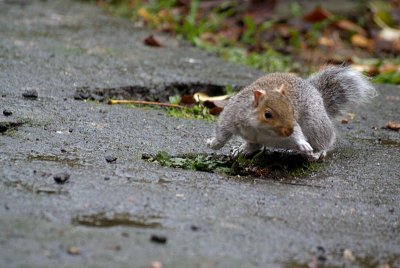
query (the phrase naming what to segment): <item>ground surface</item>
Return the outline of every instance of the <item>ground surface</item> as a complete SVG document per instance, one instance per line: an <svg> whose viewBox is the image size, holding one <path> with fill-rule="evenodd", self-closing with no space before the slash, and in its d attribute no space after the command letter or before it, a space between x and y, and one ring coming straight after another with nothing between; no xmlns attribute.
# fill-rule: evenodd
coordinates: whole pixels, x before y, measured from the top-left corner
<svg viewBox="0 0 400 268"><path fill-rule="evenodd" d="M336 148L318 169L289 178L244 178L161 167L141 160L142 153L155 153L163 149L172 155L190 153L211 153L203 141L212 134L213 124L201 121L170 118L161 110L124 107L74 100L76 89L87 87L109 94L142 95L150 99L158 95L162 99L177 88L183 91L199 88L218 91L227 84L238 86L246 84L261 75L255 71L221 62L212 56L164 37L165 48L151 48L143 45L143 39L150 34L147 30L135 28L130 22L110 17L95 6L66 1L22 1L0 1L0 108L12 111L12 116L0 116L0 267L147 267L152 261L160 261L165 267L314 267L318 265L374 267L378 264L400 267L400 133L382 129L389 120L400 121L400 89L392 86L377 86L379 95L372 104L354 111L357 116L346 125L338 123L339 141ZM54 175L64 171L71 176L66 184L55 184ZM21 93L30 89L37 90L39 97L35 100L23 97ZM113 163L107 163L105 158L110 155L118 159ZM220 152L228 153L229 147Z"/></svg>

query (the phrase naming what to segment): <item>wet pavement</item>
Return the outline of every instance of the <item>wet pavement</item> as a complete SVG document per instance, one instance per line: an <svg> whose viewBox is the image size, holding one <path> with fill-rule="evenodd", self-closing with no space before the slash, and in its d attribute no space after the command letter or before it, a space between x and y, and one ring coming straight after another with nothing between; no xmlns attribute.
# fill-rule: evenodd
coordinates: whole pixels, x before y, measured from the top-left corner
<svg viewBox="0 0 400 268"><path fill-rule="evenodd" d="M379 95L373 103L353 111L356 117L347 124L336 123L339 134L337 146L324 162L306 172L280 177L242 177L170 168L142 160L142 155L165 151L172 155L213 153L203 143L213 132L213 123L197 120L171 118L161 109L110 106L102 102L76 100L77 91L87 89L100 97L139 97L150 100L164 100L170 95L201 90L218 95L227 84L237 87L244 86L262 74L256 71L221 61L211 54L197 50L170 37L157 34L165 46L161 48L144 46L143 41L151 32L136 26L130 21L110 16L95 6L74 1L0 1L0 263L0 267L156 267L161 263L163 267L353 267L400 267L400 133L382 128L391 120L400 122L400 87L377 85ZM228 154L228 146L218 153Z"/></svg>

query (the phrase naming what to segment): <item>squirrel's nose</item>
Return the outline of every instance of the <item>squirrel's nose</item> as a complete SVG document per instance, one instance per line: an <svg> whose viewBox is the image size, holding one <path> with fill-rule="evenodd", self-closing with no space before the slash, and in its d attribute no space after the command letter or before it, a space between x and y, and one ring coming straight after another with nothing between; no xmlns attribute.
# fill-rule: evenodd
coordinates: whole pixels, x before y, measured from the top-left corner
<svg viewBox="0 0 400 268"><path fill-rule="evenodd" d="M285 137L286 137L290 136L293 132L293 128L289 127L290 128L281 128L280 130L280 134Z"/></svg>

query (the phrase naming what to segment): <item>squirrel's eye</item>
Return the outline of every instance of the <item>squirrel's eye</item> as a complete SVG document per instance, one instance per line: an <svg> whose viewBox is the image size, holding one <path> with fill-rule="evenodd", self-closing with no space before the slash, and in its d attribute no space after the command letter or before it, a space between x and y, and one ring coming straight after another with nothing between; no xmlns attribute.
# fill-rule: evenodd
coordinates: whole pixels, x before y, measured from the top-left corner
<svg viewBox="0 0 400 268"><path fill-rule="evenodd" d="M264 115L265 119L269 119L272 118L272 113L269 111L265 111Z"/></svg>

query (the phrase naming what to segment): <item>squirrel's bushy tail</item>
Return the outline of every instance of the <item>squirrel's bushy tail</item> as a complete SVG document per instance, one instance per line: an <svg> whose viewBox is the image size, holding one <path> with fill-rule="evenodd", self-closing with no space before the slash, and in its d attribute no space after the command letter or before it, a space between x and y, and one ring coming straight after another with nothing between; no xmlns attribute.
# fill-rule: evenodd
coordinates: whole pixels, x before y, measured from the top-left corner
<svg viewBox="0 0 400 268"><path fill-rule="evenodd" d="M325 107L330 117L334 117L358 105L369 101L376 96L376 92L374 88L367 78L359 72L348 67L328 67L328 68L317 73L309 77L307 81L316 87L323 97Z"/></svg>

